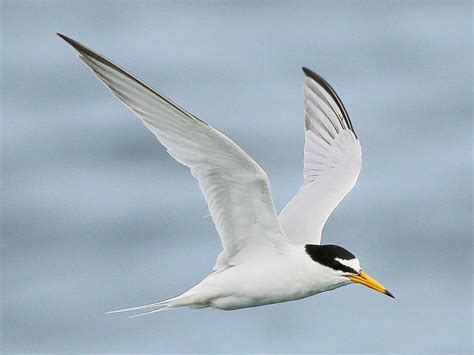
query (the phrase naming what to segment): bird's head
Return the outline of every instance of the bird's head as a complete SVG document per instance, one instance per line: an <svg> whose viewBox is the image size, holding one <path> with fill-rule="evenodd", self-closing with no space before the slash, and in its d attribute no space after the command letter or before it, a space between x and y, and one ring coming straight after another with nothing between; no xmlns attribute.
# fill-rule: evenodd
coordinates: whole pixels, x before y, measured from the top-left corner
<svg viewBox="0 0 474 355"><path fill-rule="evenodd" d="M337 245L317 245L307 244L305 247L306 253L310 256L312 260L330 269L332 276L342 282L346 282L359 283L393 298L395 297L382 285L367 274L363 272L358 259L356 256L347 250Z"/></svg>

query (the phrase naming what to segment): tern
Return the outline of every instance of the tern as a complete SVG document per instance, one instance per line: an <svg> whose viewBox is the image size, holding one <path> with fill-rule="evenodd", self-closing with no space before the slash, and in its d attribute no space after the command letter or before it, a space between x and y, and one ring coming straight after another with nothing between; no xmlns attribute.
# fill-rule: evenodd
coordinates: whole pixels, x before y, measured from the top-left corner
<svg viewBox="0 0 474 355"><path fill-rule="evenodd" d="M394 298L388 290L362 270L359 260L353 253L338 245L320 245L322 230L330 214L353 187L358 179L362 162L361 146L345 107L333 88L319 75L303 66L304 81L305 132L303 185L278 216L275 210L267 174L245 151L229 138L106 58L75 40L58 33L60 37L78 51L80 58L117 98L131 110L156 137L176 161L188 167L198 182L221 240L223 248L211 273L196 285L178 296L154 303L110 312L143 311L133 317L185 306L196 308L212 307L223 310L233 310L297 300L354 283L361 284Z"/></svg>

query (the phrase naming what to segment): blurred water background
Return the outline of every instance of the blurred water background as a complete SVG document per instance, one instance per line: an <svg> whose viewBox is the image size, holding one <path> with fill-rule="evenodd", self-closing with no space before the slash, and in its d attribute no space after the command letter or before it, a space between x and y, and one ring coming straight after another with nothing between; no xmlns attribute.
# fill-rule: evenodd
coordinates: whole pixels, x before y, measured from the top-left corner
<svg viewBox="0 0 474 355"><path fill-rule="evenodd" d="M2 1L2 151L1 172L2 348L4 352L102 352L378 352L470 352L472 348L472 59L472 2L332 2ZM198 187L185 168L176 163L132 114L116 101L55 33L63 32L106 55L236 141L268 172L277 209L281 209L302 182L303 107L301 66L305 65L324 75L342 97L363 146L364 166L357 186L329 220L322 242L341 244L359 256L365 269L395 293L395 301L360 286L351 286L300 301L232 312L181 309L131 320L122 315L104 315L105 311L160 300L180 293L208 274L220 250L220 243Z"/></svg>

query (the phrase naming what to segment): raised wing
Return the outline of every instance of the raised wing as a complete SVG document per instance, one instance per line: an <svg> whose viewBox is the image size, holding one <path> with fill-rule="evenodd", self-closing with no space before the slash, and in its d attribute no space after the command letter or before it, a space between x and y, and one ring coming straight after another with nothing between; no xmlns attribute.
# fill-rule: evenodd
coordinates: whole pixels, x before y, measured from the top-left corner
<svg viewBox="0 0 474 355"><path fill-rule="evenodd" d="M320 244L322 230L330 214L356 183L361 167L361 147L348 115L339 97L329 84L321 76L306 68L302 68L306 76L304 89L305 103L305 125L306 129L304 153L304 183L298 192L282 211L279 217L280 224L291 243Z"/></svg>
<svg viewBox="0 0 474 355"><path fill-rule="evenodd" d="M104 57L65 35L57 34L79 52L80 57L117 98L136 114L166 148L169 154L179 162L190 168L192 175L197 179L222 242L224 250L219 257L215 270L238 263L252 253L283 248L288 243L279 225L274 208L267 175L251 157L229 138L178 106L174 103Z"/></svg>

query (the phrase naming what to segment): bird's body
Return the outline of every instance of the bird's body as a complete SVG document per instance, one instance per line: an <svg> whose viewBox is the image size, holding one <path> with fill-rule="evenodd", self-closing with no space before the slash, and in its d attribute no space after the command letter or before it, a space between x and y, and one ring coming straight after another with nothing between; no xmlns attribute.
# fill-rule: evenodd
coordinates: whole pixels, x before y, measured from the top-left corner
<svg viewBox="0 0 474 355"><path fill-rule="evenodd" d="M315 263L308 256L303 245L290 245L282 253L268 254L263 254L250 259L244 263L212 273L199 283L181 296L171 300L165 304L172 307L176 306L211 307L227 310L231 310L296 300L334 289L350 282L348 279L341 277L340 283L335 283L331 277L327 277L327 267Z"/></svg>
<svg viewBox="0 0 474 355"><path fill-rule="evenodd" d="M257 163L235 143L223 134L188 112L101 55L70 38L60 35L79 52L81 58L114 95L139 117L143 123L166 148L169 154L179 162L190 168L191 174L198 180L223 246L212 273L195 286L177 297L147 305L120 310L115 312L149 309L147 314L183 306L198 308L212 307L225 310L232 310L300 299L356 282L393 297L385 288L362 271L358 259L344 248L333 245L320 245L322 230L330 214L356 183L361 167L361 146L343 104L331 86L319 75L305 68L305 133L304 181L299 191L278 216L274 208L267 175Z"/></svg>

